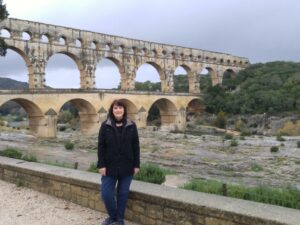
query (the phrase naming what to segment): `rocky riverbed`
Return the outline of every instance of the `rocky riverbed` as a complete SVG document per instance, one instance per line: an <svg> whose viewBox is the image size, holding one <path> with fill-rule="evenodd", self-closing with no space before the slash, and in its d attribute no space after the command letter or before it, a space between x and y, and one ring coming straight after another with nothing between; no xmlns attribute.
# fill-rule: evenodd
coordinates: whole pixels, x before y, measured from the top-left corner
<svg viewBox="0 0 300 225"><path fill-rule="evenodd" d="M239 136L235 137L238 146L232 146L231 140L224 140L223 135L201 134L203 135L193 135L178 133L172 133L165 131L154 131L151 129L139 129L142 162L150 162L155 163L174 171L177 178L174 182L180 184L192 178L213 179L228 183L243 184L252 186L262 184L274 186L293 186L300 189L300 148L297 148L297 141L300 141L300 136L294 137L284 137L286 141L277 141L275 136L248 136L241 140ZM7 130L0 133L0 150L10 147L14 147L28 154L29 153L35 154L40 162L63 164L72 167L76 161L79 163L79 169L86 170L91 164L97 160L96 152L97 144L97 135L85 136L76 131L68 132L59 132L57 139L42 139L36 138L28 133L28 131L16 131L12 132ZM66 150L63 145L68 141L72 141L75 145L74 150ZM271 146L279 146L279 151L275 153L270 152ZM168 185L174 186L172 183Z"/></svg>

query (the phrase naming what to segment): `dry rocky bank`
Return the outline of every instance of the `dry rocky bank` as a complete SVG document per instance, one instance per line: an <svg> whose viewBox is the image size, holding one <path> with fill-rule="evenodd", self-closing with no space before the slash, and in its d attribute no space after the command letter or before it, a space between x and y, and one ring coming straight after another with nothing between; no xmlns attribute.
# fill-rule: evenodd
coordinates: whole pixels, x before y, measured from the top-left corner
<svg viewBox="0 0 300 225"><path fill-rule="evenodd" d="M288 137L284 137L286 140L282 142L276 140L275 136L261 136L256 135L248 136L243 140L236 136L237 146L231 146L231 140L224 140L223 135L218 135L202 126L198 128L203 131L195 135L168 132L159 130L155 131L151 128L139 130L141 150L141 158L142 162L150 162L158 164L174 171L176 175L170 176L171 181L166 181L168 185L172 186L181 184L192 178L211 179L217 180L228 183L242 184L251 186L263 184L274 186L291 186L300 188L300 148L297 148L297 141L300 141L300 136ZM24 130L16 131L2 130L0 134L0 150L10 147L17 148L27 154L35 154L40 162L62 164L72 167L76 161L79 163L79 169L85 170L93 163L97 160L96 150L97 146L97 135L85 136L76 131L68 132L58 132L58 137L55 139L42 139L36 138ZM64 145L67 141L71 141L75 144L75 148L71 151L65 150ZM270 153L271 146L278 146L280 150L276 153Z"/></svg>

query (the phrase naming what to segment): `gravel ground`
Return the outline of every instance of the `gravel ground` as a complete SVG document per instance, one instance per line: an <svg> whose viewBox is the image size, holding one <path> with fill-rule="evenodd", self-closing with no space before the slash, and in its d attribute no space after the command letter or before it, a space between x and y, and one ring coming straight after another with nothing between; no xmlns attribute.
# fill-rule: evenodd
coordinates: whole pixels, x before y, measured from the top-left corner
<svg viewBox="0 0 300 225"><path fill-rule="evenodd" d="M18 187L14 184L8 183L0 180L0 225L77 225L99 225L107 216L106 214L87 208L75 204L55 197L22 187ZM127 225L137 225L137 224L128 222Z"/></svg>

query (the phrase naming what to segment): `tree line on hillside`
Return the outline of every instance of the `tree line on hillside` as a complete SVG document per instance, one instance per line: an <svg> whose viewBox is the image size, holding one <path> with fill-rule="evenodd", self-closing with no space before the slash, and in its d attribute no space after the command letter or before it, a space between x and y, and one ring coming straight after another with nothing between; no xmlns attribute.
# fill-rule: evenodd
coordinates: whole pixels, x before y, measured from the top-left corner
<svg viewBox="0 0 300 225"><path fill-rule="evenodd" d="M206 104L206 111L212 113L217 113L221 111L232 114L255 114L268 113L273 114L287 112L295 112L300 110L300 63L290 62L279 62L260 63L252 65L238 73L236 77L232 77L224 79L223 85L212 86L210 85L203 87L204 101Z"/></svg>

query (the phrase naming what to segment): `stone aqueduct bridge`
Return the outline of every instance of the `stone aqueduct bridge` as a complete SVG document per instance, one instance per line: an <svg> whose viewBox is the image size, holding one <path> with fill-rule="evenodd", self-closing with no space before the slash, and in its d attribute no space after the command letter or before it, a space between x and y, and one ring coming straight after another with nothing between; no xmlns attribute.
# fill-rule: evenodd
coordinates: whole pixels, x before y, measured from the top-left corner
<svg viewBox="0 0 300 225"><path fill-rule="evenodd" d="M111 103L115 99L121 99L127 107L128 113L128 117L135 121L138 127L145 127L147 124L147 119L148 113L152 105L156 105L160 112L161 126L170 129L184 130L186 125L186 113L203 111L203 105L198 95L194 95L185 93L175 95L171 93L156 93L129 91L98 90L67 90L69 89L59 90L56 89L52 90L38 90L18 91L4 90L0 91L0 106L9 101L14 101L24 108L28 115L30 129L36 136L45 137L55 137L57 129L57 117L60 110L65 103L70 102L78 109L80 118L80 128L82 133L94 133L98 132L101 122L105 120L107 116L107 112Z"/></svg>
<svg viewBox="0 0 300 225"><path fill-rule="evenodd" d="M28 113L30 130L40 137L56 137L56 122L59 111L66 102L72 102L79 111L81 128L84 133L95 132L99 127L99 123L104 120L111 100L118 98L122 99L129 109L129 116L134 119L139 127L146 126L147 115L152 105L156 105L160 111L162 126L172 126L180 130L185 129L186 113L203 110L199 88L200 84L198 75L205 67L208 71L214 85L222 82L223 74L227 71L235 73L248 66L249 62L247 58L234 56L227 54L137 40L87 31L42 23L10 18L0 22L0 31L6 30L9 35L4 38L9 48L20 54L24 60L28 69L29 91L0 91L0 106L8 101L14 101L21 105ZM80 72L80 90L45 90L45 68L50 57L58 53L65 54L74 60ZM102 58L106 58L115 63L119 70L121 77L121 91L95 90L95 75L96 65ZM161 92L149 93L143 93L134 91L136 72L140 66L146 63L151 64L159 73L161 84ZM189 88L189 93L182 94L174 93L173 82L174 72L178 66L183 67L187 73ZM24 39L24 33L28 35Z"/></svg>

